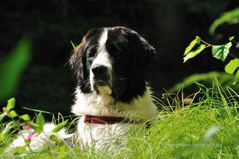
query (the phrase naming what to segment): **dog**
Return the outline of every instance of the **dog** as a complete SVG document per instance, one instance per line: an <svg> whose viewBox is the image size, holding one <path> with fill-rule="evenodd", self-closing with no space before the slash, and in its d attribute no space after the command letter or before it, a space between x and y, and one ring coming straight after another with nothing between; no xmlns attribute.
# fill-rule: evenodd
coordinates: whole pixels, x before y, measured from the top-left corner
<svg viewBox="0 0 239 159"><path fill-rule="evenodd" d="M98 28L89 30L80 43L76 48L69 61L77 80L77 85L75 93L75 102L72 107L72 111L76 116L80 116L78 123L77 137L81 146L99 147L103 147L113 140L118 134L122 134L127 128L126 123L143 123L155 117L157 113L157 108L154 104L150 89L145 80L144 72L147 65L156 53L156 50L140 35L137 32L125 27L118 26L116 27L112 27Z"/></svg>
<svg viewBox="0 0 239 159"><path fill-rule="evenodd" d="M97 149L108 147L118 141L119 137L124 135L130 124L144 124L157 115L157 108L155 105L150 88L146 82L144 74L146 66L147 66L152 58L156 54L156 50L139 34L135 31L126 27L117 26L115 27L109 27L90 29L83 38L78 46L74 50L69 60L69 63L73 71L76 78L75 101L72 107L72 113L79 117L76 134L77 142L81 147L93 147ZM49 136L49 131L55 127L53 126L48 126L46 136ZM61 135L56 134L57 137L67 138L61 130Z"/></svg>

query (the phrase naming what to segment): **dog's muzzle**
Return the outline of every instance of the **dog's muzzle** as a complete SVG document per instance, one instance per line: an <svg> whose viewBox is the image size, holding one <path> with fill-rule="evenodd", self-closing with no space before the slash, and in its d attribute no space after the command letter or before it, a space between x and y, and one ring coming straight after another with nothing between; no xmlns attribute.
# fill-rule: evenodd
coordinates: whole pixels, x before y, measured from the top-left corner
<svg viewBox="0 0 239 159"><path fill-rule="evenodd" d="M111 88L110 79L109 68L107 66L101 65L94 65L91 69L93 76L93 89L97 91L98 94L100 90L100 88L105 87Z"/></svg>
<svg viewBox="0 0 239 159"><path fill-rule="evenodd" d="M94 76L93 78L94 80L94 84L98 85L99 86L103 86L108 84L109 82L109 76L107 67L103 65L96 65L92 67L92 72Z"/></svg>

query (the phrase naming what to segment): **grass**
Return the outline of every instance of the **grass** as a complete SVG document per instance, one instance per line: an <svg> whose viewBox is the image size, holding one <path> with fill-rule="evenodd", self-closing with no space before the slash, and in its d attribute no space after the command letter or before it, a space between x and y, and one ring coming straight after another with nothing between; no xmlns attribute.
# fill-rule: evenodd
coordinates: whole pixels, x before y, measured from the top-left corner
<svg viewBox="0 0 239 159"><path fill-rule="evenodd" d="M197 85L200 87L200 91L188 98L183 97L183 93L174 95L169 95L165 98L164 102L160 101L162 107L156 120L151 121L152 125L149 129L141 128L136 130L134 128L126 134L129 136L126 146L116 150L111 151L97 152L93 150L82 150L78 147L73 147L63 143L59 143L58 145L53 147L48 145L42 150L38 152L32 152L25 154L14 152L9 153L5 152L0 154L0 158L9 158L32 158L36 159L67 158L131 158L156 158L206 158L230 158L239 158L239 105L238 103L239 95L229 87L223 90L220 84L216 83L210 89L202 85ZM0 151L2 152L11 138L7 137L4 143L1 143ZM186 100L190 101L187 106L183 106ZM0 129L4 129L2 125L0 125Z"/></svg>

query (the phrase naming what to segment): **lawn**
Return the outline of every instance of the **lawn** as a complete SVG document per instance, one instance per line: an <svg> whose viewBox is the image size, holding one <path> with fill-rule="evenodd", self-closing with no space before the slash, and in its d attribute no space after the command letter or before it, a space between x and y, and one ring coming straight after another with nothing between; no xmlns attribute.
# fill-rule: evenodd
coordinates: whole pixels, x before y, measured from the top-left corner
<svg viewBox="0 0 239 159"><path fill-rule="evenodd" d="M73 147L63 142L59 142L56 146L46 145L42 151L23 153L19 149L12 152L4 152L0 154L0 158L4 159L19 158L32 158L36 159L41 158L78 158L143 158L213 158L239 158L239 105L238 103L239 95L229 87L224 89L218 84L214 84L210 89L202 85L198 85L200 90L195 94L185 98L182 92L174 95L166 95L164 100L157 100L157 102L161 107L157 119L151 120L151 127L147 129L143 126L136 129L132 127L129 132L126 132L128 139L127 143L119 149L100 151L100 152L90 149L85 149L83 150L78 147ZM9 135L0 143L0 151L4 151L7 145L12 139L14 135ZM1 123L0 128L3 130L6 123Z"/></svg>

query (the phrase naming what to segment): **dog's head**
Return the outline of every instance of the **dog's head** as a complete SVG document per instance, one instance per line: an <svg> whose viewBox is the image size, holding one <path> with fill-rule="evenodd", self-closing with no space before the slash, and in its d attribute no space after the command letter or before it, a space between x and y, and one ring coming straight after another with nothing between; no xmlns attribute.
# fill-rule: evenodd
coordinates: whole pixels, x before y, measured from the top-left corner
<svg viewBox="0 0 239 159"><path fill-rule="evenodd" d="M70 64L76 75L79 87L82 93L90 93L95 92L99 95L107 95L112 96L116 100L123 102L129 102L133 99L144 94L146 86L144 75L144 70L156 51L145 39L136 32L128 28L122 27L110 27L108 28L98 28L89 30L75 50L70 59Z"/></svg>

